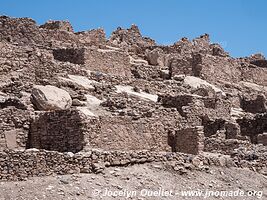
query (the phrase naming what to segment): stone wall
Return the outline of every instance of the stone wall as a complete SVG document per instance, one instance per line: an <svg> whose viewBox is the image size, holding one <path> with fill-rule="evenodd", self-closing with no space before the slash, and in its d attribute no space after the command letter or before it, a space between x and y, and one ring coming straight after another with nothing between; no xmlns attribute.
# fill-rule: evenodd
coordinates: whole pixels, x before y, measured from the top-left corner
<svg viewBox="0 0 267 200"><path fill-rule="evenodd" d="M264 68L258 67L254 65L248 65L250 66L246 66L242 67L242 77L244 81L255 83L260 85L267 86L267 78L266 74L267 72L267 68Z"/></svg>
<svg viewBox="0 0 267 200"><path fill-rule="evenodd" d="M30 93L33 85L36 84L46 85L48 84L53 85L57 84L58 73L65 74L63 73L74 74L81 74L81 68L79 65L67 62L58 62L54 60L52 52L42 49L38 49L30 46L24 47L18 46L5 42L0 42L0 66L1 64L0 73L0 79L5 81L1 82L0 92L1 91L8 94L11 93L12 95L21 96L21 91L25 91Z"/></svg>
<svg viewBox="0 0 267 200"><path fill-rule="evenodd" d="M29 18L11 18L3 16L0 19L0 39L6 41L16 43L19 45L28 45L32 46L36 45L41 47L52 48L50 47L68 46L72 46L69 44L73 43L78 43L78 39L70 29L70 31L62 30L61 27L54 29L39 28L35 21Z"/></svg>
<svg viewBox="0 0 267 200"><path fill-rule="evenodd" d="M79 42L85 45L86 46L92 46L92 45L96 46L100 46L105 45L106 41L106 37L105 32L103 29L92 29L94 30L79 32L75 33L78 37L79 38Z"/></svg>
<svg viewBox="0 0 267 200"><path fill-rule="evenodd" d="M85 62L85 49L81 48L79 49L71 48L67 48L65 49L54 49L53 52L54 59L65 62L68 62L76 64L84 64Z"/></svg>
<svg viewBox="0 0 267 200"><path fill-rule="evenodd" d="M124 29L120 27L119 27L112 33L110 38L109 40L112 45L120 46L120 47L124 48L128 48L132 51L137 51L136 54L139 51L141 51L141 47L146 47L153 46L156 44L155 41L147 37L143 37L140 32L139 28L135 25L132 25L129 29Z"/></svg>
<svg viewBox="0 0 267 200"><path fill-rule="evenodd" d="M205 121L206 122L212 122L217 120L224 121L230 119L230 111L231 105L229 101L223 99L219 99L199 96L199 95L179 93L180 94L167 94L160 96L160 100L163 106L167 107L176 108L182 116L186 118L188 125L195 126L206 125ZM208 135L212 135L212 133L207 133Z"/></svg>
<svg viewBox="0 0 267 200"><path fill-rule="evenodd" d="M180 152L192 154L198 154L204 151L204 134L203 127L201 126L197 126L197 127L181 129L175 131L175 135L174 140L175 140L173 150L176 152Z"/></svg>
<svg viewBox="0 0 267 200"><path fill-rule="evenodd" d="M12 106L1 109L0 110L0 150L7 149L5 148L12 149L25 149L28 138L28 134L30 121L30 114L28 111L19 109Z"/></svg>
<svg viewBox="0 0 267 200"><path fill-rule="evenodd" d="M165 120L160 121L159 119L144 119L134 120L130 117L124 116L101 116L99 120L92 119L88 128L88 146L92 148L100 148L106 150L141 150L141 149L157 151L171 151L170 147L168 144L167 132L165 123Z"/></svg>
<svg viewBox="0 0 267 200"><path fill-rule="evenodd" d="M59 111L41 112L36 112L36 116L34 120L31 124L28 143L28 148L36 148L41 149L52 150L62 152L70 151L71 152L77 152L83 149L85 142L84 136L86 133L86 121L83 115L76 110L57 110Z"/></svg>
<svg viewBox="0 0 267 200"><path fill-rule="evenodd" d="M11 181L24 180L28 178L37 176L60 175L78 173L101 173L105 168L115 166L123 166L154 162L161 162L172 167L176 171L184 173L187 170L206 170L209 166L232 167L237 167L248 168L254 171L256 170L260 172L267 166L267 161L264 150L252 150L256 153L254 158L252 158L248 154L241 151L235 155L227 156L214 154L192 155L177 153L142 151L109 151L91 150L74 154L69 152L62 153L54 151L39 150L35 149L20 150L9 150L0 151L0 181Z"/></svg>
<svg viewBox="0 0 267 200"><path fill-rule="evenodd" d="M43 43L42 38L43 40L42 36L38 30L38 27L35 21L29 18L20 18L18 19L14 18L10 18L6 16L1 16L0 19L0 41L17 42L15 43L22 44L27 44L25 43L31 44L35 42L39 43Z"/></svg>
<svg viewBox="0 0 267 200"><path fill-rule="evenodd" d="M73 43L76 46L83 46L100 45L105 43L105 35L103 31L97 30L88 31L86 32L74 33L72 27L70 23L66 21L49 21L43 25L38 26L35 21L29 18L12 18L5 16L0 16L0 41L5 41L15 43L19 45L24 45L37 46L43 48L52 48L73 47Z"/></svg>
<svg viewBox="0 0 267 200"><path fill-rule="evenodd" d="M219 157L213 156L207 157L202 155L198 156L191 155L191 157L185 154L179 153L175 153L140 151L133 151L129 152L121 151L103 151L93 150L74 154L69 152L67 153L62 153L53 151L49 151L33 149L29 149L25 151L4 150L6 151L0 153L0 181L9 181L24 180L30 177L39 176L45 176L58 174L60 175L78 173L101 173L106 167L115 166L123 166L153 162L162 162L166 163L170 160L175 170L184 169L185 164L189 169L205 169L205 166L213 165L220 166L236 166L231 159L223 156ZM252 165L248 163L248 167Z"/></svg>
<svg viewBox="0 0 267 200"><path fill-rule="evenodd" d="M200 72L200 77L201 77L211 83L215 83L219 80L223 82L238 82L241 80L241 76L240 65L236 60L230 57L223 57L207 55L203 56L202 54L202 68Z"/></svg>
<svg viewBox="0 0 267 200"><path fill-rule="evenodd" d="M109 50L93 49L88 48L86 52L85 59L86 59L85 66L88 70L95 71L96 71L109 74L114 75L126 77L130 77L131 75L131 69L130 60L129 56L125 53L113 50Z"/></svg>
<svg viewBox="0 0 267 200"><path fill-rule="evenodd" d="M61 30L71 32L73 32L73 28L71 24L67 21L49 21L44 24L39 27L42 28L54 30Z"/></svg>
<svg viewBox="0 0 267 200"><path fill-rule="evenodd" d="M34 68L34 64L40 67L40 63L37 56L33 55L34 49L29 47L26 49L10 44L6 42L0 42L0 79L5 81L1 83L0 91L7 93L12 93L16 95L20 93L23 89L29 87L30 82L34 81L35 73Z"/></svg>
<svg viewBox="0 0 267 200"><path fill-rule="evenodd" d="M179 75L179 74L192 75L193 73L193 71L191 63L191 59L189 58L174 58L169 61L169 66L171 73L172 76Z"/></svg>

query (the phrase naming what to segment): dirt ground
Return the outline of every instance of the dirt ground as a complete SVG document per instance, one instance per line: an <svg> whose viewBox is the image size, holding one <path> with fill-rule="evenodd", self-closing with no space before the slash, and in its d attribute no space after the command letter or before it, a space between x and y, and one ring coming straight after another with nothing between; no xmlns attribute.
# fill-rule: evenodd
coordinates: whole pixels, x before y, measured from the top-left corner
<svg viewBox="0 0 267 200"><path fill-rule="evenodd" d="M58 175L46 177L39 177L31 178L25 181L17 182L0 182L0 200L39 200L43 199L48 200L66 200L64 199L77 200L100 199L105 200L116 199L121 200L125 199L146 200L166 199L170 200L185 199L206 199L210 200L225 199L245 200L250 199L267 199L267 177L247 169L233 168L222 168L212 167L205 171L188 171L182 175L164 166L160 163L149 163L151 164L135 165L126 167L110 168L106 168L104 172L100 174L77 174L60 176Z"/></svg>

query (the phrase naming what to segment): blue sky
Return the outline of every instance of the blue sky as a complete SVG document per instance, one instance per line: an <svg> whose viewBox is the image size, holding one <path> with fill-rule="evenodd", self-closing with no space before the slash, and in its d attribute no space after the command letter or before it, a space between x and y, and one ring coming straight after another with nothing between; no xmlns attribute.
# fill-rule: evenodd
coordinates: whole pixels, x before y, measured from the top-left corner
<svg viewBox="0 0 267 200"><path fill-rule="evenodd" d="M69 20L76 31L87 30L100 27L104 28L108 36L114 30L119 26L124 27L128 27L132 24L137 24L141 30L142 34L156 40L160 44L171 44L183 37L187 37L191 39L205 33L209 33L212 41L220 44L235 57L246 56L255 53L260 52L267 56L267 1L263 0L169 0L42 0L0 0L0 15L6 15L14 17L29 17L34 19L39 25L50 19L57 20Z"/></svg>

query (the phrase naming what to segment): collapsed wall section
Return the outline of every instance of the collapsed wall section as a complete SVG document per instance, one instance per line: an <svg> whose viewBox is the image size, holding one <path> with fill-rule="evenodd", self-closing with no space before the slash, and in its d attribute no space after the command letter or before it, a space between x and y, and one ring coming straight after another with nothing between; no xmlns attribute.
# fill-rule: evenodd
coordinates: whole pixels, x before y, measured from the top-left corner
<svg viewBox="0 0 267 200"><path fill-rule="evenodd" d="M237 123L240 125L240 129L241 135L250 137L249 138L252 143L256 143L260 142L258 141L259 137L261 142L262 139L261 138L263 133L267 132L267 114L265 113L261 114L256 114L255 116L251 117L244 117L240 119L237 119ZM264 135L263 137L265 137Z"/></svg>
<svg viewBox="0 0 267 200"><path fill-rule="evenodd" d="M256 95L250 94L249 97L247 96L242 97L240 101L240 106L244 111L252 113L265 113L267 111L266 98L264 95L260 94Z"/></svg>
<svg viewBox="0 0 267 200"><path fill-rule="evenodd" d="M44 24L39 27L41 28L53 30L60 30L64 31L73 32L73 28L71 24L69 23L71 22L65 21L49 21Z"/></svg>
<svg viewBox="0 0 267 200"><path fill-rule="evenodd" d="M30 46L37 46L43 48L52 48L73 47L73 43L76 46L82 46L101 45L106 43L105 33L102 29L98 29L84 32L74 33L73 29L71 25L68 21L49 21L42 25L38 26L35 21L29 18L12 18L5 16L0 16L0 41L5 41L17 44L23 46L25 45Z"/></svg>
<svg viewBox="0 0 267 200"><path fill-rule="evenodd" d="M102 29L94 29L92 30L80 32L75 33L75 35L77 35L80 43L85 45L88 46L95 45L93 46L98 46L105 45L106 41L106 35L104 30Z"/></svg>

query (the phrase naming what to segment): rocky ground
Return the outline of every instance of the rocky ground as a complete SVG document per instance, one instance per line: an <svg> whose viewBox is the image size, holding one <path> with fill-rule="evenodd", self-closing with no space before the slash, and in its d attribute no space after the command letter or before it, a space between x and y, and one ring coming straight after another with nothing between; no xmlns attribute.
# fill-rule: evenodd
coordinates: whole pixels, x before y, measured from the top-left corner
<svg viewBox="0 0 267 200"><path fill-rule="evenodd" d="M267 177L247 169L210 167L206 172L200 171L188 171L183 175L159 163L136 165L125 167L115 167L107 168L102 174L78 174L58 176L58 175L46 177L30 178L28 180L19 182L0 182L1 200L7 200L40 199L52 200L56 199L61 200L69 199L74 200L103 199L107 200L114 199L134 199L138 200L169 199L208 199L210 200L225 199L246 200L251 199L267 199ZM240 193L244 192L244 196L218 196L218 193L208 193L212 196L204 196L207 191L213 192L220 191L239 191ZM201 197L197 196L185 196L190 194L184 192L194 192L197 191L203 191L203 194L199 193L194 193L194 195L201 195ZM161 194L156 192L161 190ZM122 193L115 193L121 191Z"/></svg>

